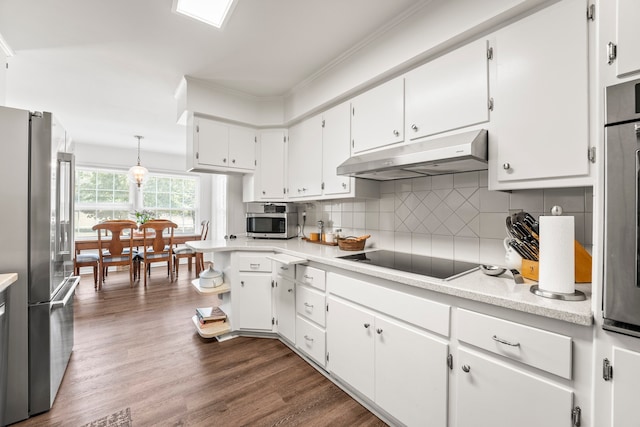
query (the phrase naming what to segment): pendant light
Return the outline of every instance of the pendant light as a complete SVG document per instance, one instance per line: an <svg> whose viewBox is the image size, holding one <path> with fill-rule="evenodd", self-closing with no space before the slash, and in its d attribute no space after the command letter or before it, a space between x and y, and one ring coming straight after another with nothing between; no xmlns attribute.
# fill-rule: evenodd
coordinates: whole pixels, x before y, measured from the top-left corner
<svg viewBox="0 0 640 427"><path fill-rule="evenodd" d="M138 150L137 164L129 169L128 175L130 181L136 184L138 188L142 187L145 178L148 173L148 170L140 164L140 141L144 136L134 135L135 138L137 138Z"/></svg>

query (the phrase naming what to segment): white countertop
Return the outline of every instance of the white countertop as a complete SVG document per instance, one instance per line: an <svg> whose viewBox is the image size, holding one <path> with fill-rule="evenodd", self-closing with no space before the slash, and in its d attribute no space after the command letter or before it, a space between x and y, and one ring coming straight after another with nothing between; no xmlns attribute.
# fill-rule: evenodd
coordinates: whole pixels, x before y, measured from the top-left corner
<svg viewBox="0 0 640 427"><path fill-rule="evenodd" d="M546 298L532 294L529 288L538 282L525 280L525 284L516 284L509 272L497 277L488 276L477 270L447 281L431 277L363 264L341 259L335 257L357 253L349 251L342 251L338 247L316 244L297 239L281 240L262 240L241 237L233 240L209 241L194 241L185 243L198 252L247 251L273 251L305 258L309 260L350 271L375 276L384 279L445 294L546 317L586 326L593 324L593 317L591 302L591 284L576 284L576 289L585 293L588 299L582 301L564 301Z"/></svg>
<svg viewBox="0 0 640 427"><path fill-rule="evenodd" d="M12 283L16 282L18 277L17 273L6 273L4 274L0 274L0 292L2 292L8 288Z"/></svg>

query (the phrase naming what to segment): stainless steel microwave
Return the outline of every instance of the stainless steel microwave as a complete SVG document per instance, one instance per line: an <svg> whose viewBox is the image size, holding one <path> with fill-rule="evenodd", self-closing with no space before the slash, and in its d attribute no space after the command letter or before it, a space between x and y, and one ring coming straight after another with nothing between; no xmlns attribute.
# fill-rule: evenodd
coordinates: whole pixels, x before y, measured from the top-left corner
<svg viewBox="0 0 640 427"><path fill-rule="evenodd" d="M297 236L297 212L290 206L286 204L263 204L253 203L249 205L249 211L246 215L246 233L248 237L260 238L283 239L288 239Z"/></svg>

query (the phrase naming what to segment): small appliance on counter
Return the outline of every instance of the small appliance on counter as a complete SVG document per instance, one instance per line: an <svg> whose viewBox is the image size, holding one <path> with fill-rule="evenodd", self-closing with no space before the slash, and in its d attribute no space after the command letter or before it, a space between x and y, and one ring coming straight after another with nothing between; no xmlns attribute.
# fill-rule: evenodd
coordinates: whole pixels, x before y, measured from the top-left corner
<svg viewBox="0 0 640 427"><path fill-rule="evenodd" d="M258 238L279 239L288 239L297 236L297 211L294 204L288 203L249 203L246 218L246 232L248 237Z"/></svg>

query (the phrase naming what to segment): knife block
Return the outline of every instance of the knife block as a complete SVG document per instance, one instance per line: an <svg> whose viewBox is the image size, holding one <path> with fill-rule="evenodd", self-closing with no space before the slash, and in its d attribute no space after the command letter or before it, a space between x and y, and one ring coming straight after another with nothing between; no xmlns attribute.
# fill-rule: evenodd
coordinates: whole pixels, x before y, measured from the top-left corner
<svg viewBox="0 0 640 427"><path fill-rule="evenodd" d="M592 283L592 257L578 241L574 241L575 273L575 283ZM521 275L529 280L539 281L539 262L530 260L522 259Z"/></svg>

